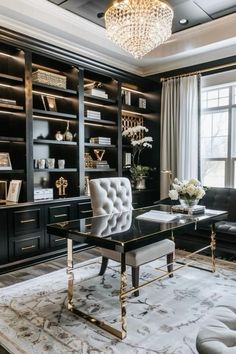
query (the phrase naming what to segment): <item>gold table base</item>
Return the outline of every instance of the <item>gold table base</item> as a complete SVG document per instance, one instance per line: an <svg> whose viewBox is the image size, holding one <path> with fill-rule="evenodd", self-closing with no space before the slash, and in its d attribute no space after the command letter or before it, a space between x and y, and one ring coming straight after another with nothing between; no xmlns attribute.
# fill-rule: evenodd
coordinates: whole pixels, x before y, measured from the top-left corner
<svg viewBox="0 0 236 354"><path fill-rule="evenodd" d="M73 241L70 239L67 240L67 264L68 286L68 302L67 306L70 311L100 328L115 336L120 339L126 338L127 334L127 322L126 313L127 297L139 289L156 281L160 280L181 269L187 267L194 267L203 270L208 271L215 272L215 255L216 243L215 238L216 234L214 225L212 225L211 232L211 240L210 244L190 254L185 257L186 260L199 253L207 249L211 248L211 252L212 270L192 265L192 263L196 262L195 260L191 260L183 263L174 261L173 263L181 264L177 267L170 273L161 269L162 267L156 269L161 270L165 273L158 276L149 281L147 281L136 288L131 288L126 291L127 283L126 270L125 255L123 252L121 255L121 262L120 285L119 299L120 303L120 316L121 330L117 329L110 325L82 311L74 307L73 300L74 279L73 270ZM166 267L166 263L163 267Z"/></svg>

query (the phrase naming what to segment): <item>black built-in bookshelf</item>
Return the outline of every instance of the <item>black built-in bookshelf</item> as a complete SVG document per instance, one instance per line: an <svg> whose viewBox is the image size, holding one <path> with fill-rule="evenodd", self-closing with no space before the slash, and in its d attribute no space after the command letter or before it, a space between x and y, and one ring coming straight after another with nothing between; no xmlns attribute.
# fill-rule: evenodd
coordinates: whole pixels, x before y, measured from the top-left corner
<svg viewBox="0 0 236 354"><path fill-rule="evenodd" d="M23 181L18 204L1 203L0 208L0 218L3 223L0 240L0 272L7 264L8 268L64 253L65 241L46 234L45 227L47 223L92 215L85 181L94 178L120 176L130 176L128 170L123 165L125 152L132 150L122 138L122 116L127 114L137 116L141 115L153 138L153 149L142 153L142 163L155 168L148 181L146 191L134 191L134 206L148 205L159 197L159 101L160 93L154 82L82 57L76 54L1 28L0 33L1 46L0 53L0 115L1 119L0 138L0 153L9 154L12 168L8 170L0 169L0 181L6 181L8 186L11 180L15 179ZM34 201L34 189L53 189L53 200ZM66 193L60 196L55 182L62 177L67 181ZM84 156L89 156L93 161L97 161L97 154L103 154L102 163L95 162L88 166ZM124 87L130 91L131 102L125 103L122 96ZM48 159L55 159L54 165L42 167L38 161L43 160L47 163ZM50 73L47 83L38 78L39 74ZM146 98L146 108L140 107L139 98ZM59 166L58 160L65 160L64 169ZM60 83L53 81L57 75Z"/></svg>

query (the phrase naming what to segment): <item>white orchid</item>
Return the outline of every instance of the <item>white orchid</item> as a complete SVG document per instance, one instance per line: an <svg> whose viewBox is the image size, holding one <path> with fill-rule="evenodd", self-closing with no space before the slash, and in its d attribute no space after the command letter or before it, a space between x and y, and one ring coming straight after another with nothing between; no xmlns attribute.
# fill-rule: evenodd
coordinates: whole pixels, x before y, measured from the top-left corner
<svg viewBox="0 0 236 354"><path fill-rule="evenodd" d="M141 136L143 135L149 131L149 129L144 126L140 125L136 125L138 126L128 128L122 132L122 136L129 138L132 146L133 146L134 150L133 155L133 165L140 165L140 155L142 151L146 148L152 148L152 146L153 138L149 136L140 138L140 134Z"/></svg>
<svg viewBox="0 0 236 354"><path fill-rule="evenodd" d="M146 132L150 131L144 126L138 125L134 127L131 127L127 129L122 132L122 135L127 137L134 138L137 134L138 133L143 132L141 131Z"/></svg>

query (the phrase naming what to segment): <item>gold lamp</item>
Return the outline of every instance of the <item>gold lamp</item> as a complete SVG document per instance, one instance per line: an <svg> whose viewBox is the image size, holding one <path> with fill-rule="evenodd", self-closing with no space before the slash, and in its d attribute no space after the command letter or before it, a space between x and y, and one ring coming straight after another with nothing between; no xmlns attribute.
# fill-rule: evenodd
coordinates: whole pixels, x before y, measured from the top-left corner
<svg viewBox="0 0 236 354"><path fill-rule="evenodd" d="M173 11L171 7L165 3L159 0L115 0L105 13L105 25L108 37L112 41L123 49L130 53L137 59L139 59L165 41L171 36L171 31L173 16Z"/></svg>

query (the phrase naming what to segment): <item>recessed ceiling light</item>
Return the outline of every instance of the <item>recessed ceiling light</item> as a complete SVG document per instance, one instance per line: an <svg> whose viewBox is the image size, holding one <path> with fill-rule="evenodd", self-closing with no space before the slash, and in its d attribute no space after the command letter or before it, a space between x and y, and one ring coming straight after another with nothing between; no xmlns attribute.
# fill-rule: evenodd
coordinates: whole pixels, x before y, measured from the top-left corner
<svg viewBox="0 0 236 354"><path fill-rule="evenodd" d="M97 18L100 18L98 19L103 18L104 18L104 12L99 12L101 13L97 13Z"/></svg>
<svg viewBox="0 0 236 354"><path fill-rule="evenodd" d="M179 22L181 25L185 25L188 24L189 21L187 19L183 18L179 20Z"/></svg>

